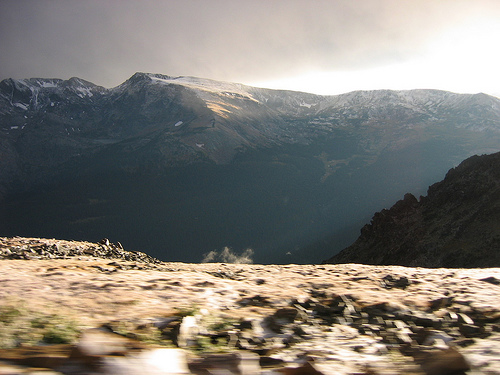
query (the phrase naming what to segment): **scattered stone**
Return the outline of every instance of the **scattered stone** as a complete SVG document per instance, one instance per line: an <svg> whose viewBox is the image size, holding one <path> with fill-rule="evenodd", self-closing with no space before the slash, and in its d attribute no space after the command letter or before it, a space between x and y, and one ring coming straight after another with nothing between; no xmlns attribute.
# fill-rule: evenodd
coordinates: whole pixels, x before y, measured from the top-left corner
<svg viewBox="0 0 500 375"><path fill-rule="evenodd" d="M161 261L146 254L139 252L125 251L120 243L114 244L107 239L101 240L99 244L80 241L68 241L34 238L22 238L18 237L12 238L0 237L0 259L65 259L86 256L107 259L117 259L140 262L150 264L160 264Z"/></svg>
<svg viewBox="0 0 500 375"><path fill-rule="evenodd" d="M260 359L259 363L262 368L270 368L281 367L283 366L285 362L283 359L270 357L266 356L261 356Z"/></svg>
<svg viewBox="0 0 500 375"><path fill-rule="evenodd" d="M396 288L406 289L411 283L409 279L408 278L404 276L397 278L391 275L387 275L382 279L381 284L382 286L387 289Z"/></svg>
<svg viewBox="0 0 500 375"><path fill-rule="evenodd" d="M433 310L437 310L448 307L452 304L453 298L454 297L442 297L431 301L430 304L430 309Z"/></svg>
<svg viewBox="0 0 500 375"><path fill-rule="evenodd" d="M436 330L427 330L425 333L427 334L423 340L421 340L421 344L425 346L432 346L444 349L448 348L450 343L453 341L453 338L445 332Z"/></svg>
<svg viewBox="0 0 500 375"><path fill-rule="evenodd" d="M500 279L496 278L492 276L489 277L480 279L480 281L488 282L489 283L495 285L500 285Z"/></svg>
<svg viewBox="0 0 500 375"><path fill-rule="evenodd" d="M459 328L461 334L467 338L476 337L480 336L483 331L481 327L471 324L462 324Z"/></svg>
<svg viewBox="0 0 500 375"><path fill-rule="evenodd" d="M110 243L109 239L105 238L103 239L99 242L99 243L103 245L108 246L110 245Z"/></svg>
<svg viewBox="0 0 500 375"><path fill-rule="evenodd" d="M213 272L207 271L207 273L213 276L220 278L226 279L237 280L238 278L238 277L233 271L229 270L220 270L222 271L217 271Z"/></svg>
<svg viewBox="0 0 500 375"><path fill-rule="evenodd" d="M242 299L238 302L240 305L245 306L268 306L271 304L268 297L257 295L254 296Z"/></svg>

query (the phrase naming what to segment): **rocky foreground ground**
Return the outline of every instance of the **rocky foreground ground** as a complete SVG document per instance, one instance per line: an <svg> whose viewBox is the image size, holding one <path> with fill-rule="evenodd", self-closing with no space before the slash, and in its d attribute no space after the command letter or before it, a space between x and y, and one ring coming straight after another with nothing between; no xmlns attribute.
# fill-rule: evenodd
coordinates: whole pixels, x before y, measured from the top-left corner
<svg viewBox="0 0 500 375"><path fill-rule="evenodd" d="M208 263L192 264L161 262L144 254L124 251L119 244L46 240L30 238L0 238L0 374L272 374L500 374L500 269L438 269L353 265L265 265Z"/></svg>

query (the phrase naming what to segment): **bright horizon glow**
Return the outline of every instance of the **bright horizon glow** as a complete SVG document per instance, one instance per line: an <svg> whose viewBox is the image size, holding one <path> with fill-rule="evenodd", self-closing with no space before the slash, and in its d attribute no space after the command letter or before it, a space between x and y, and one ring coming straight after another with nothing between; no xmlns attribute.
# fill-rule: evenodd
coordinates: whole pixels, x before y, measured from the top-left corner
<svg viewBox="0 0 500 375"><path fill-rule="evenodd" d="M500 97L500 51L497 46L500 41L500 23L492 20L482 19L447 32L431 42L425 51L419 58L369 69L354 71L317 71L313 70L298 76L274 80L250 83L254 86L277 89L282 89L308 92L325 95L334 95L359 90L370 90L389 89L398 90L421 89L436 89L462 93L477 93L481 92Z"/></svg>

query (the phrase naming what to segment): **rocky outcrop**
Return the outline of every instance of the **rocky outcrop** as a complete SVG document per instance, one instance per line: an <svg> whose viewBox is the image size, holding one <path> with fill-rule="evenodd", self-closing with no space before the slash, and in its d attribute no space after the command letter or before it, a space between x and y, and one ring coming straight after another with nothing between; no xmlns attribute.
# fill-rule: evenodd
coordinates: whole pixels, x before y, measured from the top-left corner
<svg viewBox="0 0 500 375"><path fill-rule="evenodd" d="M500 373L500 301L497 296L500 283L500 269L433 269L392 266L336 265L278 265L157 263L148 268L142 262L92 257L74 257L63 259L0 259L0 373L15 374L39 373L42 369L51 374L248 374L412 374L416 375Z"/></svg>
<svg viewBox="0 0 500 375"><path fill-rule="evenodd" d="M500 153L489 155L473 156L448 172L444 180L431 186L428 190L428 195L417 200L413 195L407 194L391 208L375 214L370 223L362 228L360 237L350 246L328 260L324 263L354 263L416 266L427 267L488 267L500 265Z"/></svg>
<svg viewBox="0 0 500 375"><path fill-rule="evenodd" d="M82 241L67 241L51 239L31 238L15 237L11 238L5 237L0 237L0 259L66 259L86 257L106 259L119 259L150 264L157 264L162 262L142 252L134 251L125 251L120 242L112 243L106 238L102 239L99 243L94 243Z"/></svg>

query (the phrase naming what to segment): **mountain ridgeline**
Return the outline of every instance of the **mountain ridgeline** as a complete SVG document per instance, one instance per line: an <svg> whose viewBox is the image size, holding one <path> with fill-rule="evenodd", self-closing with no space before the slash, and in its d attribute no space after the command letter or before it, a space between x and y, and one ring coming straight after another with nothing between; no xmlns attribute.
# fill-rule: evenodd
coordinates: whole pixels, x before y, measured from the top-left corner
<svg viewBox="0 0 500 375"><path fill-rule="evenodd" d="M319 261L352 243L372 213L390 205L405 193L422 194L430 184L441 179L446 171L471 155L500 151L500 100L484 94L468 95L432 90L392 91L362 91L333 96L264 89L191 77L173 77L157 74L137 73L121 85L107 89L78 78L5 80L0 83L0 233L5 236L49 237L96 241L104 237L121 242L127 250L143 251L159 259L198 262L208 252L229 247L239 252L252 247L256 263L310 263Z"/></svg>
<svg viewBox="0 0 500 375"><path fill-rule="evenodd" d="M350 246L323 263L360 263L376 265L394 265L428 267L500 267L500 152L491 155L473 156L448 172L444 180L429 187L427 196L416 199L412 194L408 194L389 209L378 212L374 215L371 222L362 228L360 237Z"/></svg>

